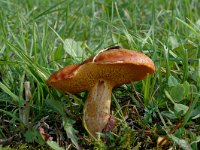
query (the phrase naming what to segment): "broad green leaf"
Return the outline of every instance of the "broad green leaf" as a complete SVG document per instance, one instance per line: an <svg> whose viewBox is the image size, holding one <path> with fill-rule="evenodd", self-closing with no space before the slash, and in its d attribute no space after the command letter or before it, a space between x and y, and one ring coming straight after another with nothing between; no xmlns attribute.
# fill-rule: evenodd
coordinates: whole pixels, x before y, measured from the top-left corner
<svg viewBox="0 0 200 150"><path fill-rule="evenodd" d="M191 146L190 145L186 140L178 138L171 134L168 136L178 145L184 150L192 150Z"/></svg>
<svg viewBox="0 0 200 150"><path fill-rule="evenodd" d="M168 39L171 45L172 45L172 49L173 49L179 45L179 44L176 37L174 36L170 36Z"/></svg>
<svg viewBox="0 0 200 150"><path fill-rule="evenodd" d="M185 105L176 103L174 103L174 109L178 112L179 112L183 111L183 115L184 114L188 111L189 107Z"/></svg>
<svg viewBox="0 0 200 150"><path fill-rule="evenodd" d="M199 66L195 68L196 69L192 72L191 76L193 80L197 82L197 85L200 84L199 82L198 84L198 79L200 82L199 78L200 80L200 69L197 68L200 68L200 64ZM200 58L199 61L200 63Z"/></svg>
<svg viewBox="0 0 200 150"><path fill-rule="evenodd" d="M53 141L49 141L48 139L47 144L54 150L65 150L65 149L59 146L58 143L57 143Z"/></svg>
<svg viewBox="0 0 200 150"><path fill-rule="evenodd" d="M52 100L54 99L50 99L46 102L50 105L58 112L62 115L63 125L65 130L67 134L67 136L72 142L76 147L78 149L79 149L78 140L77 136L76 135L77 131L74 129L72 125L74 124L74 121L66 117L65 113L64 112L64 107L62 103L63 102Z"/></svg>
<svg viewBox="0 0 200 150"><path fill-rule="evenodd" d="M75 60L79 62L83 62L81 61L85 58L85 54L84 51L81 47L81 42L78 42L72 39L65 39L63 45L64 43L64 50Z"/></svg>
<svg viewBox="0 0 200 150"><path fill-rule="evenodd" d="M177 119L176 115L170 112L164 111L162 111L161 114L169 118L170 119Z"/></svg>
<svg viewBox="0 0 200 150"><path fill-rule="evenodd" d="M198 107L192 110L192 114L193 118L191 119L195 119L200 118L200 106L198 106Z"/></svg>
<svg viewBox="0 0 200 150"><path fill-rule="evenodd" d="M184 98L184 94L185 90L183 85L181 84L177 84L176 86L172 87L171 92L170 90L170 94L172 98L175 102L179 102L183 100Z"/></svg>
<svg viewBox="0 0 200 150"><path fill-rule="evenodd" d="M35 138L35 133L32 131L29 130L24 133L25 141L29 143L32 142L34 142Z"/></svg>
<svg viewBox="0 0 200 150"><path fill-rule="evenodd" d="M165 94L168 99L173 103L174 103L174 102L168 91L165 91Z"/></svg>
<svg viewBox="0 0 200 150"><path fill-rule="evenodd" d="M61 113L62 117L65 113L64 112L64 107L62 102L51 99L48 99L47 102L53 109L54 107L54 111L55 109L58 113L59 112L60 115Z"/></svg>
<svg viewBox="0 0 200 150"><path fill-rule="evenodd" d="M197 92L197 88L194 84L190 84L190 94L198 93Z"/></svg>
<svg viewBox="0 0 200 150"><path fill-rule="evenodd" d="M190 105L189 109L185 115L183 119L182 127L183 126L188 122L189 118L191 118L192 114L192 110L194 109L196 105L199 100L200 94L198 93L194 93L193 97L194 95L194 98L191 104Z"/></svg>
<svg viewBox="0 0 200 150"><path fill-rule="evenodd" d="M176 112L181 112L182 110L184 115L187 111L188 111L189 107L185 105L177 103L176 104L170 95L166 90L165 92L165 96L166 95L168 99L169 97L169 99L174 105L174 110L176 110Z"/></svg>
<svg viewBox="0 0 200 150"><path fill-rule="evenodd" d="M42 138L40 134L36 129L32 130L28 129L30 130L28 130L24 133L25 141L29 143L31 143L36 142L40 144L44 144L44 140Z"/></svg>
<svg viewBox="0 0 200 150"><path fill-rule="evenodd" d="M64 49L69 56L79 63L82 62L82 61L84 58L86 54L85 52L84 54L84 50L81 47L81 42L74 41L73 39L67 39L63 40L61 36L52 28L49 26L61 41L63 43L64 47Z"/></svg>
<svg viewBox="0 0 200 150"><path fill-rule="evenodd" d="M79 148L78 141L78 137L75 135L79 132L78 131L74 129L72 125L73 125L74 121L66 117L63 117L63 125L68 137L69 138L70 138L72 142L76 147L78 150Z"/></svg>
<svg viewBox="0 0 200 150"><path fill-rule="evenodd" d="M168 83L169 88L170 87L175 86L178 84L178 80L174 77L173 76L169 76Z"/></svg>
<svg viewBox="0 0 200 150"><path fill-rule="evenodd" d="M199 114L193 117L192 119L195 119L200 118L200 112Z"/></svg>
<svg viewBox="0 0 200 150"><path fill-rule="evenodd" d="M196 108L192 110L192 115L193 117L199 115L200 115L200 106L196 107Z"/></svg>

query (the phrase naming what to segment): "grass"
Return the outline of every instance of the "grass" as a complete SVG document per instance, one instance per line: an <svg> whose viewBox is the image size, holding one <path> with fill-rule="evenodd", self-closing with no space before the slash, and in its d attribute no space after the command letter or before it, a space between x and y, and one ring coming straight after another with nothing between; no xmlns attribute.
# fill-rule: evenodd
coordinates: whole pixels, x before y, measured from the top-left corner
<svg viewBox="0 0 200 150"><path fill-rule="evenodd" d="M141 1L136 0L130 1L89 1L34 0L6 0L0 0L0 145L1 149L50 149L61 149L65 146L69 149L79 148L92 149L165 149L169 148L178 149L191 149L198 150L200 146L200 39L200 4L197 0ZM119 45L128 49L135 49L148 55L154 62L156 66L156 72L153 76L149 76L144 80L119 87L113 90L112 101L112 114L117 120L115 128L112 132L104 133L96 140L90 138L87 132L82 125L82 115L83 105L86 98L86 93L77 94L75 95L62 93L48 87L45 82L53 72L64 66L75 63L80 63L88 57L102 49L114 45ZM45 138L53 138L53 141L45 142L38 131L39 127L45 130L43 134Z"/></svg>

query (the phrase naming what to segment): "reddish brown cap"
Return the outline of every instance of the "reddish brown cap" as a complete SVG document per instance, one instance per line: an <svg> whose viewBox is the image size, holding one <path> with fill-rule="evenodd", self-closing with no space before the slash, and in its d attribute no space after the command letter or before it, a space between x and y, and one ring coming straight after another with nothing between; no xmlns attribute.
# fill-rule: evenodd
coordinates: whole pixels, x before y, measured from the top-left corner
<svg viewBox="0 0 200 150"><path fill-rule="evenodd" d="M132 81L142 80L146 77L148 73L153 74L155 70L155 66L151 59L144 54L136 51L121 48L117 49L112 49L104 51L86 60L80 65L73 65L67 66L63 68L51 75L47 82L51 86L56 88L64 92L77 93L88 90L99 80L105 80L109 82L113 87L118 86L122 84L129 83Z"/></svg>

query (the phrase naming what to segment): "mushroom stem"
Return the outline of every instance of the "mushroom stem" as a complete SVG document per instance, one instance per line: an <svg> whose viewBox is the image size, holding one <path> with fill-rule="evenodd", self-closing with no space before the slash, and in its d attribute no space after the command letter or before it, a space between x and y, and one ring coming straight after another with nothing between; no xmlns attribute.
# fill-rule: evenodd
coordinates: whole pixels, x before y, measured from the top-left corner
<svg viewBox="0 0 200 150"><path fill-rule="evenodd" d="M95 137L96 137L96 132L101 132L106 126L108 122L110 115L111 96L113 86L107 81L103 80L99 80L89 91L89 94L84 107L84 113L83 120L87 130Z"/></svg>

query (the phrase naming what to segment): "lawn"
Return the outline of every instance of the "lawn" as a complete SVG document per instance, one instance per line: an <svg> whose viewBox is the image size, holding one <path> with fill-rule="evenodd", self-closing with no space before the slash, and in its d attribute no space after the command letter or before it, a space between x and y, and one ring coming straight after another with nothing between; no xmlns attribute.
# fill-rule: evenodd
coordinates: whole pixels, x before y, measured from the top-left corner
<svg viewBox="0 0 200 150"><path fill-rule="evenodd" d="M151 149L173 149L196 150L200 149L200 10L200 0L140 0L118 0L114 1L108 0L75 0L0 0L0 149L6 150L17 149L53 149L57 150L68 149L132 149L136 150ZM91 137L83 125L82 120L84 103L87 97L87 92L74 94L61 92L47 85L47 80L51 74L65 66L73 64L80 64L86 59L104 49L113 46L119 46L127 49L134 50L144 53L153 60L156 69L155 74L147 76L144 80L122 85L112 90L111 115L115 122L114 128L110 131L99 133L97 137Z"/></svg>

